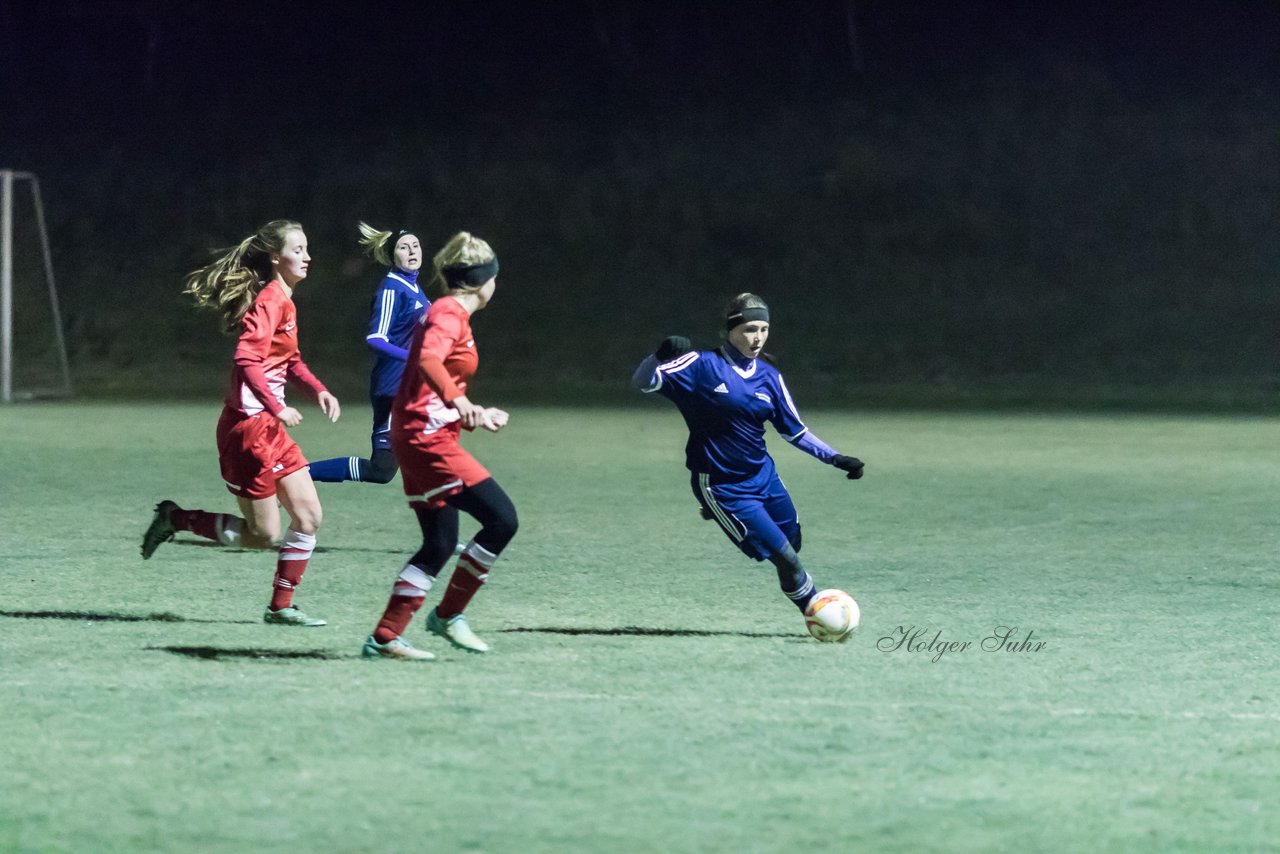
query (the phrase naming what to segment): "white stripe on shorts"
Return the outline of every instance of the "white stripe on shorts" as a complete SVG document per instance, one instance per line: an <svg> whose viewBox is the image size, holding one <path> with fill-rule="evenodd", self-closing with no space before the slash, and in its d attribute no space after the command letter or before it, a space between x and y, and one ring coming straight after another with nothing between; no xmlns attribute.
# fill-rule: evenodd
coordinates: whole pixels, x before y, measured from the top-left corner
<svg viewBox="0 0 1280 854"><path fill-rule="evenodd" d="M720 507L710 489L709 475L699 472L698 479L698 485L704 499L718 523L736 544L740 542L745 538L745 527L734 518L731 522L731 517ZM733 522L738 522L737 526Z"/></svg>
<svg viewBox="0 0 1280 854"><path fill-rule="evenodd" d="M463 484L462 480L458 479L421 495L413 496L407 496L407 501L410 503L421 501L426 501L440 493L453 489Z"/></svg>

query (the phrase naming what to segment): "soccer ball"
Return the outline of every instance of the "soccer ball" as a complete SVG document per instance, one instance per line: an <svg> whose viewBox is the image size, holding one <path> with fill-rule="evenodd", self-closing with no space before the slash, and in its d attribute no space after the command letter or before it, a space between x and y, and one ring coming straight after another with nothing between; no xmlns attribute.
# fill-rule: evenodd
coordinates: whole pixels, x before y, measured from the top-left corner
<svg viewBox="0 0 1280 854"><path fill-rule="evenodd" d="M838 589L828 589L819 591L805 612L805 620L808 631L817 640L823 642L846 642L860 623L860 609L855 600L847 593Z"/></svg>

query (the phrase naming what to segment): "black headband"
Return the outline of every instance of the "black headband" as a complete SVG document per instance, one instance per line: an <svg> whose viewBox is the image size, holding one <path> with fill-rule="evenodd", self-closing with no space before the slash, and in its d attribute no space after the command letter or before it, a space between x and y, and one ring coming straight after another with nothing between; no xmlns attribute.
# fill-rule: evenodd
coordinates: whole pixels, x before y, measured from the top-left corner
<svg viewBox="0 0 1280 854"><path fill-rule="evenodd" d="M397 231L392 232L385 245L389 254L394 262L394 251L397 244L404 236L411 235L416 236L418 232L410 229L402 228Z"/></svg>
<svg viewBox="0 0 1280 854"><path fill-rule="evenodd" d="M481 285L496 277L499 271L499 264L496 256L486 263L465 266L445 267L441 272L449 288L472 287Z"/></svg>
<svg viewBox="0 0 1280 854"><path fill-rule="evenodd" d="M731 314L726 317L726 331L730 331L739 325L750 322L757 321L769 322L769 311L767 307L750 307Z"/></svg>

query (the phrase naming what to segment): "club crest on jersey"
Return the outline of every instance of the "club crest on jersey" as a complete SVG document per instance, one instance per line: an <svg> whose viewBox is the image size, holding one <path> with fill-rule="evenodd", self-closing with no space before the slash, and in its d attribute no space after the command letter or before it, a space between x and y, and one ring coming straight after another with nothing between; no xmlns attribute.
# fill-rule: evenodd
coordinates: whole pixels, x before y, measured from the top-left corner
<svg viewBox="0 0 1280 854"><path fill-rule="evenodd" d="M722 382L713 389L714 393L728 394L728 390L726 384Z"/></svg>

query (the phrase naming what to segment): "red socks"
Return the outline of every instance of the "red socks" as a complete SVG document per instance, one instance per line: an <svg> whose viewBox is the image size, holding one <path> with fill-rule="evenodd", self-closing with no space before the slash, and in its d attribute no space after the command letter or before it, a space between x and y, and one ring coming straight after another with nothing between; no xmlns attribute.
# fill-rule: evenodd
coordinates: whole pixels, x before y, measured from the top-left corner
<svg viewBox="0 0 1280 854"><path fill-rule="evenodd" d="M294 591L300 582L315 546L316 540L315 535L303 534L289 528L278 553L277 567L270 606L272 610L279 610L291 606Z"/></svg>
<svg viewBox="0 0 1280 854"><path fill-rule="evenodd" d="M380 643L385 643L403 634L414 615L423 605L426 594L431 588L435 580L421 568L407 564L396 580L389 602L374 632L374 639ZM456 566L444 595L435 610L439 617L446 620L462 612L475 594L487 579L488 573L498 556L472 542L458 558Z"/></svg>
<svg viewBox="0 0 1280 854"><path fill-rule="evenodd" d="M488 578L488 574L498 556L481 547L473 541L457 559L456 566L444 595L435 610L439 618L446 620L462 612L476 593Z"/></svg>
<svg viewBox="0 0 1280 854"><path fill-rule="evenodd" d="M218 531L220 518L223 514L212 513L201 510L174 510L170 516L170 521L176 530L190 532L204 538L217 541L218 537Z"/></svg>
<svg viewBox="0 0 1280 854"><path fill-rule="evenodd" d="M403 634L414 615L423 605L426 593L431 587L434 580L419 567L410 564L405 566L394 585L391 598L374 632L374 637L377 642L384 644Z"/></svg>
<svg viewBox="0 0 1280 854"><path fill-rule="evenodd" d="M226 546L235 547L239 546L244 524L241 518L229 514L213 513L201 510L174 510L169 519L176 530L190 532L204 538L216 541Z"/></svg>

